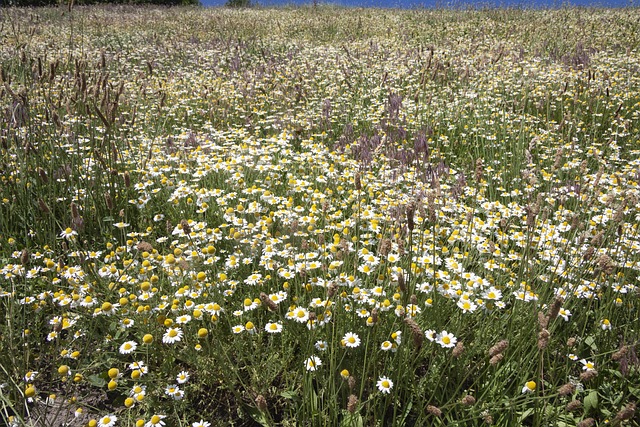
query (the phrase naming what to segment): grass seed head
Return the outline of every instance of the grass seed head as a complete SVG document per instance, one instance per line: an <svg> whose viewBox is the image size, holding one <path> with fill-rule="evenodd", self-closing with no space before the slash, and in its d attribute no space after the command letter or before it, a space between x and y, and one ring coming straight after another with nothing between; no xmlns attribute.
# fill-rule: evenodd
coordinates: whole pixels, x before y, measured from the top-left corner
<svg viewBox="0 0 640 427"><path fill-rule="evenodd" d="M491 358L489 362L492 366L494 366L501 362L503 360L504 356L502 353L499 353L492 357Z"/></svg>
<svg viewBox="0 0 640 427"><path fill-rule="evenodd" d="M264 413L265 411L266 413L268 409L267 402L264 396L262 395L258 395L256 398L256 405L259 410Z"/></svg>
<svg viewBox="0 0 640 427"><path fill-rule="evenodd" d="M558 394L561 396L566 396L570 395L574 393L576 389L575 385L571 383L567 383L563 385L558 389Z"/></svg>
<svg viewBox="0 0 640 427"><path fill-rule="evenodd" d="M412 339L414 344L417 349L421 348L425 338L424 333L418 324L413 319L408 317L403 320L408 326L411 332Z"/></svg>
<svg viewBox="0 0 640 427"><path fill-rule="evenodd" d="M594 378L598 376L598 371L594 369L592 370L585 371L580 374L580 380L584 382L587 382Z"/></svg>
<svg viewBox="0 0 640 427"><path fill-rule="evenodd" d="M442 411L437 407L433 405L429 405L426 407L426 411L430 414L436 417L441 417L442 415Z"/></svg>
<svg viewBox="0 0 640 427"><path fill-rule="evenodd" d="M489 349L488 353L489 357L493 357L504 352L506 350L509 345L509 341L507 340L501 340Z"/></svg>
<svg viewBox="0 0 640 427"><path fill-rule="evenodd" d="M461 403L465 406L471 406L475 404L476 403L476 399L471 395L467 395L462 398Z"/></svg>
<svg viewBox="0 0 640 427"><path fill-rule="evenodd" d="M578 409L582 408L582 402L579 400L574 400L570 402L569 402L566 407L566 411L569 412L577 411Z"/></svg>
<svg viewBox="0 0 640 427"><path fill-rule="evenodd" d="M352 414L356 412L358 402L358 398L355 395L351 394L348 399L347 408L348 411Z"/></svg>
<svg viewBox="0 0 640 427"><path fill-rule="evenodd" d="M356 380L355 377L351 376L350 375L347 381L348 386L350 390L353 390L356 384Z"/></svg>
<svg viewBox="0 0 640 427"><path fill-rule="evenodd" d="M548 322L555 319L558 315L564 301L564 299L560 297L556 297L551 307L550 308L548 316Z"/></svg>
<svg viewBox="0 0 640 427"><path fill-rule="evenodd" d="M577 424L576 427L591 427L595 425L595 420L592 418L586 418Z"/></svg>
<svg viewBox="0 0 640 427"><path fill-rule="evenodd" d="M636 404L632 402L631 402L626 405L626 407L617 413L614 419L614 423L616 423L620 421L629 420L634 416L636 409Z"/></svg>
<svg viewBox="0 0 640 427"><path fill-rule="evenodd" d="M465 349L464 345L462 341L458 341L452 352L452 356L455 358L456 358L460 357L463 353Z"/></svg>

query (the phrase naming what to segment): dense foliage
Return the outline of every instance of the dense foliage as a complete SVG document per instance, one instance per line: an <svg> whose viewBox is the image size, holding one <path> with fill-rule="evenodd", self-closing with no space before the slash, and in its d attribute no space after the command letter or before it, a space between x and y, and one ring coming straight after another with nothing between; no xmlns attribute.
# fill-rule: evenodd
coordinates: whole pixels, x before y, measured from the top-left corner
<svg viewBox="0 0 640 427"><path fill-rule="evenodd" d="M640 281L640 10L589 9L450 11L350 10L326 7L281 10L105 7L3 9L0 27L0 424L116 426L337 425L558 426L639 425L635 404L640 400Z"/></svg>
<svg viewBox="0 0 640 427"><path fill-rule="evenodd" d="M200 0L73 0L72 2L69 0L3 0L0 7L30 7L53 6L59 5L64 6L69 6L70 1L74 5L87 5L110 4L139 5L173 6L201 5Z"/></svg>

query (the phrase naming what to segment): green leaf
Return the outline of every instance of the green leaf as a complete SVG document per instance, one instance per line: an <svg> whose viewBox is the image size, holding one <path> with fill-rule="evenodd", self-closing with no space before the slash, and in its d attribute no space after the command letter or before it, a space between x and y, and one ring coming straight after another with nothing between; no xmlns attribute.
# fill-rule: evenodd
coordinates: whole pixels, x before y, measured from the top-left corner
<svg viewBox="0 0 640 427"><path fill-rule="evenodd" d="M98 375L95 374L88 376L87 381L92 385L98 387L104 387L107 383L105 379Z"/></svg>
<svg viewBox="0 0 640 427"><path fill-rule="evenodd" d="M589 336L585 338L584 343L589 346L592 350L597 351L598 351L597 345L595 343L595 339L593 336Z"/></svg>
<svg viewBox="0 0 640 427"><path fill-rule="evenodd" d="M298 396L297 392L293 391L285 391L281 393L280 392L280 396L286 399L295 400L299 397Z"/></svg>
<svg viewBox="0 0 640 427"><path fill-rule="evenodd" d="M413 403L412 401L409 401L403 411L400 421L399 425L405 425L407 417L409 416ZM398 403L397 403L398 405L400 404Z"/></svg>
<svg viewBox="0 0 640 427"><path fill-rule="evenodd" d="M597 409L598 405L598 396L597 391L593 390L585 397L583 402L585 410L585 413L587 413L592 409Z"/></svg>
<svg viewBox="0 0 640 427"><path fill-rule="evenodd" d="M523 412L522 412L519 418L519 422L520 424L534 412L533 408L530 408Z"/></svg>
<svg viewBox="0 0 640 427"><path fill-rule="evenodd" d="M621 372L617 370L613 369L608 369L607 372L612 375L618 378L623 378L623 376Z"/></svg>
<svg viewBox="0 0 640 427"><path fill-rule="evenodd" d="M362 416L358 413L349 413L348 411L346 416L345 416L340 424L341 427L363 427L363 421Z"/></svg>
<svg viewBox="0 0 640 427"><path fill-rule="evenodd" d="M251 418L259 424L265 427L269 427L270 425L268 418L265 413L264 413L257 408L256 407L252 407L248 405L243 405L243 409L249 414Z"/></svg>

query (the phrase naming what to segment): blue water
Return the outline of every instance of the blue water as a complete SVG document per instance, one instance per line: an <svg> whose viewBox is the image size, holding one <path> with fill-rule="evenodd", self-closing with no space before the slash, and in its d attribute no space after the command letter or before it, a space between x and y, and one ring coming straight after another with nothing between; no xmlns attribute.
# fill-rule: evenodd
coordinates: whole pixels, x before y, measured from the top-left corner
<svg viewBox="0 0 640 427"><path fill-rule="evenodd" d="M406 8L433 8L437 7L458 8L505 7L532 8L557 8L565 6L596 7L636 7L640 6L640 0L532 0L408 0L318 0L318 3L328 3L351 7ZM314 0L251 0L263 6L306 5L312 4ZM227 0L200 0L204 6L223 6Z"/></svg>

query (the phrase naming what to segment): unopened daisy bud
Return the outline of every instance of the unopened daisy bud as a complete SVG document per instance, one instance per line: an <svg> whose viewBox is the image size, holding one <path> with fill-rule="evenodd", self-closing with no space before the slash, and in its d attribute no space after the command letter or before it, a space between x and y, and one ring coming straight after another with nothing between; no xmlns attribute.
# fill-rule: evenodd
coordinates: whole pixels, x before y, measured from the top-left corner
<svg viewBox="0 0 640 427"><path fill-rule="evenodd" d="M630 420L634 415L636 410L636 406L635 403L631 402L626 405L626 407L617 413L614 419L614 423L615 423L626 420Z"/></svg>
<svg viewBox="0 0 640 427"><path fill-rule="evenodd" d="M488 353L489 357L493 357L505 351L509 344L509 340L501 340L496 344L489 349Z"/></svg>
<svg viewBox="0 0 640 427"><path fill-rule="evenodd" d="M582 402L579 400L573 400L566 405L566 408L565 408L567 412L572 412L582 408Z"/></svg>
<svg viewBox="0 0 640 427"><path fill-rule="evenodd" d="M570 383L566 383L558 389L558 394L561 396L565 396L573 394L576 388L574 384Z"/></svg>
<svg viewBox="0 0 640 427"><path fill-rule="evenodd" d="M33 385L29 385L25 390L24 395L26 396L24 397L30 398L34 397L36 394L36 390L34 386Z"/></svg>
<svg viewBox="0 0 640 427"><path fill-rule="evenodd" d="M245 330L246 330L250 333L255 333L255 326L252 321L248 321L245 325Z"/></svg>
<svg viewBox="0 0 640 427"><path fill-rule="evenodd" d="M348 385L350 390L353 390L356 384L356 380L355 377L351 376L350 375L347 381Z"/></svg>
<svg viewBox="0 0 640 427"><path fill-rule="evenodd" d="M348 370L347 369L343 369L340 373L341 377L344 379L348 379L350 375Z"/></svg>
<svg viewBox="0 0 640 427"><path fill-rule="evenodd" d="M442 415L442 411L437 407L432 405L428 405L426 408L426 411L432 415L433 415L437 417L441 417Z"/></svg>
<svg viewBox="0 0 640 427"><path fill-rule="evenodd" d="M461 403L466 406L471 406L475 404L476 400L472 395L467 395L462 398Z"/></svg>
<svg viewBox="0 0 640 427"><path fill-rule="evenodd" d="M459 341L456 345L452 352L452 356L455 358L461 356L464 351L464 345L462 341Z"/></svg>
<svg viewBox="0 0 640 427"><path fill-rule="evenodd" d="M595 420L592 418L586 418L577 424L576 427L591 427L595 425Z"/></svg>
<svg viewBox="0 0 640 427"><path fill-rule="evenodd" d="M348 399L347 409L350 413L354 414L357 408L358 399L355 395L351 394Z"/></svg>
<svg viewBox="0 0 640 427"><path fill-rule="evenodd" d="M199 338L205 338L208 334L208 330L205 328L200 328L197 333Z"/></svg>
<svg viewBox="0 0 640 427"><path fill-rule="evenodd" d="M116 389L117 387L117 382L113 379L109 381L108 386L108 390L110 390L111 391Z"/></svg>
<svg viewBox="0 0 640 427"><path fill-rule="evenodd" d="M267 407L267 402L264 396L262 395L258 395L256 398L256 405L259 410L264 413L265 412L267 412L268 406Z"/></svg>
<svg viewBox="0 0 640 427"><path fill-rule="evenodd" d="M594 370L589 370L585 371L580 374L580 380L584 382L586 382L596 377L598 374L597 370L593 369Z"/></svg>
<svg viewBox="0 0 640 427"><path fill-rule="evenodd" d="M143 337L143 343L147 344L151 344L153 341L153 336L150 334L145 334Z"/></svg>
<svg viewBox="0 0 640 427"><path fill-rule="evenodd" d="M125 399L124 403L125 407L129 408L133 406L135 402L135 400L133 398L129 397Z"/></svg>

